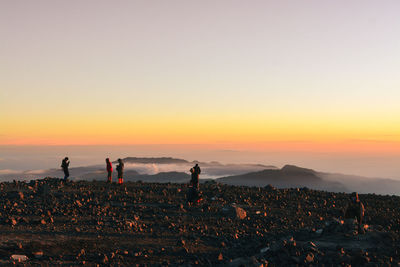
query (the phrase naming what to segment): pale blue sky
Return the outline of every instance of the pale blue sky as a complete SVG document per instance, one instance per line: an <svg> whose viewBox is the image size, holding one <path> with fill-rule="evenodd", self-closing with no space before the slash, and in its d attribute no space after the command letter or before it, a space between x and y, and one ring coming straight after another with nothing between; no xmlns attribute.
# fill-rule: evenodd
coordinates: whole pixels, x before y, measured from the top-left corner
<svg viewBox="0 0 400 267"><path fill-rule="evenodd" d="M376 175L382 173L392 177L399 173L400 147L400 16L400 1L322 1L318 0L302 1L186 1L121 1L88 0L82 1L2 0L0 7L0 145L87 144L144 144L183 143L218 144L218 149L232 149L224 141L239 151L253 151L249 160L274 164L297 163L318 169ZM188 148L189 153L195 158L197 150ZM224 161L219 155L214 158Z"/></svg>
<svg viewBox="0 0 400 267"><path fill-rule="evenodd" d="M340 105L349 112L359 109L370 113L376 105L391 112L397 111L397 101L400 97L398 71L400 64L400 2L394 1L188 1L2 1L0 5L1 63L1 82L3 111L16 106L26 113L26 104L35 101L38 112L58 107L74 107L84 112L88 107L99 111L112 93L113 102L129 104L133 101L137 109L158 113L160 107L171 112L190 106L189 101L195 95L204 108L216 112L223 110L234 112L238 105L250 111L257 111L257 105L267 104L262 113L298 108L314 111L323 108L328 112Z"/></svg>

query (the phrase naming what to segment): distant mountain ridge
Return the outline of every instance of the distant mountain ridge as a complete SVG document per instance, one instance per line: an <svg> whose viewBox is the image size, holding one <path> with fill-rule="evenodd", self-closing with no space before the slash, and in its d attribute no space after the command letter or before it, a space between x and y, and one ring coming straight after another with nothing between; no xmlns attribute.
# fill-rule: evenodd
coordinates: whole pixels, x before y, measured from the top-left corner
<svg viewBox="0 0 400 267"><path fill-rule="evenodd" d="M122 159L124 163L131 163L150 164L184 164L189 163L189 161L182 159L175 158L169 157L127 157ZM115 163L117 163L117 161L112 162Z"/></svg>
<svg viewBox="0 0 400 267"><path fill-rule="evenodd" d="M216 179L216 181L227 184L234 185L257 186L262 186L271 185L278 188L301 187L309 187L307 188L339 192L345 192L349 191L343 184L336 182L326 180L319 176L318 173L313 170L299 167L292 165L285 165L283 168L274 170L264 170L240 175L223 177Z"/></svg>
<svg viewBox="0 0 400 267"><path fill-rule="evenodd" d="M276 169L276 167L271 165L257 164L248 164L244 163L240 164L223 164L219 162L215 161L207 162L203 162L195 160L193 161L188 161L183 159L170 157L127 157L122 159L123 163L150 164L198 164L203 166L212 167L219 167L223 166L228 167L234 167L238 165L243 166L263 168L270 169ZM119 163L117 161L113 161L113 164Z"/></svg>
<svg viewBox="0 0 400 267"><path fill-rule="evenodd" d="M319 172L312 169L304 168L293 165L285 165L280 169L272 165L268 165L247 163L225 164L214 161L208 162L190 161L182 159L170 157L127 157L122 160L126 163L125 168L124 177L125 181L161 182L186 183L190 181L190 174L189 170L196 162L201 166L202 172L200 179L205 180L214 180L217 182L234 185L257 186L265 186L269 184L279 188L287 188L306 187L314 189L336 192L345 192L356 191L360 193L368 193L400 195L400 180L380 178L372 178L336 173ZM1 170L0 177L0 181L25 180L30 180L39 179L45 177L63 177L63 173L60 167L56 166L57 168L38 170L17 171L13 170ZM105 164L96 164L98 165L80 166L71 166L70 171L70 180L106 180L106 175ZM113 173L113 180L117 179L115 170Z"/></svg>
<svg viewBox="0 0 400 267"><path fill-rule="evenodd" d="M306 175L304 174L313 175L317 175L317 172L311 169L300 167L293 165L285 165L285 166L281 168L281 170L282 172L296 175Z"/></svg>

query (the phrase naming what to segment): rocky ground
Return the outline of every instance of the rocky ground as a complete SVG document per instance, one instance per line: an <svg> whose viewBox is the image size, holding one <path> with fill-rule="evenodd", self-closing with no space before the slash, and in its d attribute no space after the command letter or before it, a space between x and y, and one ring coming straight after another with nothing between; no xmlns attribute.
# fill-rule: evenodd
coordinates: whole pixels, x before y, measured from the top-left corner
<svg viewBox="0 0 400 267"><path fill-rule="evenodd" d="M198 206L188 206L185 202L186 186L182 184L164 184L129 182L121 186L99 182L64 182L58 179L47 178L26 183L0 183L0 264L41 265L73 265L180 266L198 265L203 266L393 266L399 265L400 198L395 196L359 195L366 208L366 234L357 234L353 221L343 221L341 216L349 198L347 194L325 192L306 189L276 189L270 186L262 188L229 186L211 182L201 185L204 200Z"/></svg>

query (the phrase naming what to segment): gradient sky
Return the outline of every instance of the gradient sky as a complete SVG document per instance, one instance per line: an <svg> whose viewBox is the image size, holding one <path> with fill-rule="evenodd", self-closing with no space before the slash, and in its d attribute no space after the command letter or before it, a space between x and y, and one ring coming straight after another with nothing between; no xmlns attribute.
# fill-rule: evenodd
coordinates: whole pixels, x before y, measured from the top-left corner
<svg viewBox="0 0 400 267"><path fill-rule="evenodd" d="M231 146L255 150L272 149L278 151L297 150L400 155L400 1L280 1L93 1L5 1L0 1L0 145L125 144L211 144L220 148Z"/></svg>

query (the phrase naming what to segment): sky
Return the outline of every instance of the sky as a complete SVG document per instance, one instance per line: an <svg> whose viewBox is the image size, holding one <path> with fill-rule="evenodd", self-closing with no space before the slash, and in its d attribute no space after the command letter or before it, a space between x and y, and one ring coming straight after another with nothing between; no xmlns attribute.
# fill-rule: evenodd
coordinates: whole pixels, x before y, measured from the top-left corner
<svg viewBox="0 0 400 267"><path fill-rule="evenodd" d="M198 144L218 150L229 149L243 151L289 153L331 153L340 157L355 156L389 158L396 166L400 157L400 79L398 74L400 65L400 1L394 1L270 1L123 1L88 0L84 1L24 1L2 0L0 6L0 145L14 146L81 145L139 145L170 144L183 145Z"/></svg>

